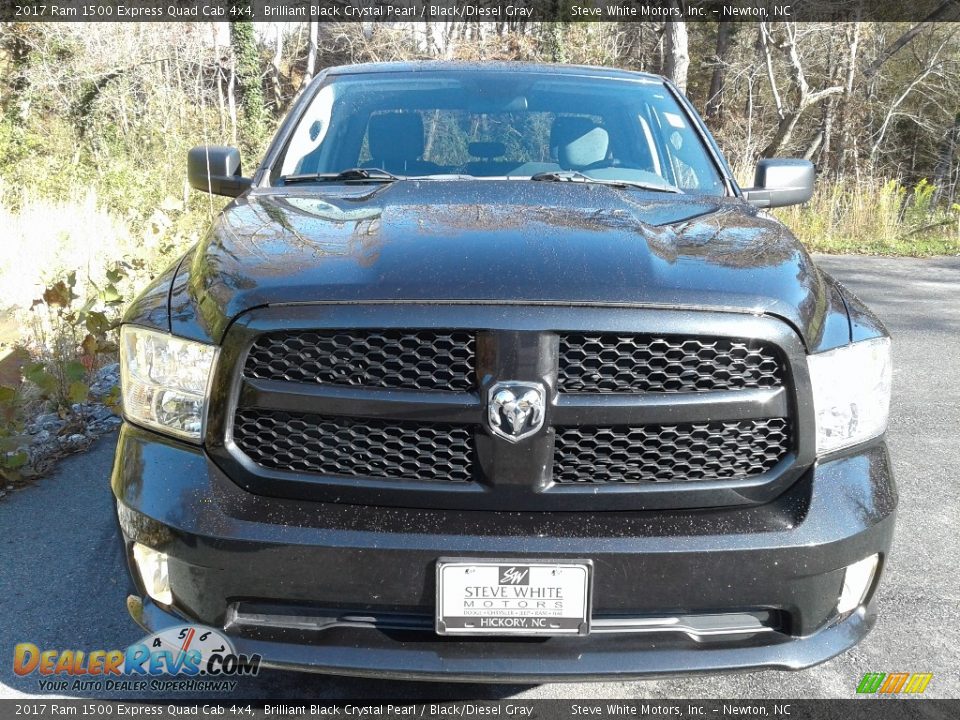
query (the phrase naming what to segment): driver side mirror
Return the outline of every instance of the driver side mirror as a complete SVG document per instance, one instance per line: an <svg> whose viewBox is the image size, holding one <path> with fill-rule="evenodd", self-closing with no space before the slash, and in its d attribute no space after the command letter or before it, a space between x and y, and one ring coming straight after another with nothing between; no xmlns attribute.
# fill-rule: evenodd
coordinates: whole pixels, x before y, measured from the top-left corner
<svg viewBox="0 0 960 720"><path fill-rule="evenodd" d="M815 170L812 162L801 159L763 159L758 162L755 174L754 187L742 190L744 199L750 204L760 208L769 208L789 206L803 203L809 200L813 194L815 178Z"/></svg>
<svg viewBox="0 0 960 720"><path fill-rule="evenodd" d="M251 187L252 179L242 177L240 153L236 147L205 145L192 148L188 153L188 181L193 188L217 195L237 197Z"/></svg>

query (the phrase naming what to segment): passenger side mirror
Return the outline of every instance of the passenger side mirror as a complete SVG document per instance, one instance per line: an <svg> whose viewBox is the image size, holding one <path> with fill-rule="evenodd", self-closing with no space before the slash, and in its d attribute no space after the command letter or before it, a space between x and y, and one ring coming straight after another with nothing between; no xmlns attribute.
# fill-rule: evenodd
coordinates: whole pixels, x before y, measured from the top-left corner
<svg viewBox="0 0 960 720"><path fill-rule="evenodd" d="M188 153L188 181L193 188L217 195L237 197L251 187L252 180L241 176L241 165L240 152L236 147L205 145L192 148Z"/></svg>
<svg viewBox="0 0 960 720"><path fill-rule="evenodd" d="M760 208L773 208L800 204L809 200L813 193L815 178L815 170L812 162L801 159L763 159L758 162L755 174L754 187L743 190L743 197L750 204Z"/></svg>

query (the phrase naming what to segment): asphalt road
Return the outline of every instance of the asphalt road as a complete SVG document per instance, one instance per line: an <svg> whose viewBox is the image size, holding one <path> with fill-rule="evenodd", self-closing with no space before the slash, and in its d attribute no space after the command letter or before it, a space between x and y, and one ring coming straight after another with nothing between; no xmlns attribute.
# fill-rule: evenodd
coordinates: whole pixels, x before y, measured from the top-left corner
<svg viewBox="0 0 960 720"><path fill-rule="evenodd" d="M814 669L796 673L768 672L690 679L539 686L471 685L384 682L270 671L241 682L234 697L290 699L331 698L471 699L516 697L587 698L709 698L850 697L864 672L934 672L927 696L960 698L960 672L956 666L960 641L960 585L956 569L960 538L960 482L956 467L960 454L960 258L909 260L851 257L823 257L820 264L854 291L882 317L895 340L895 391L889 438L900 490L900 516L894 551L879 598L880 619L873 633L855 649ZM142 636L125 611L126 575L118 550L108 483L114 440L106 437L87 453L62 462L55 475L0 501L0 697L42 695L36 677L20 678L12 673L12 646L25 640L46 648L121 649Z"/></svg>

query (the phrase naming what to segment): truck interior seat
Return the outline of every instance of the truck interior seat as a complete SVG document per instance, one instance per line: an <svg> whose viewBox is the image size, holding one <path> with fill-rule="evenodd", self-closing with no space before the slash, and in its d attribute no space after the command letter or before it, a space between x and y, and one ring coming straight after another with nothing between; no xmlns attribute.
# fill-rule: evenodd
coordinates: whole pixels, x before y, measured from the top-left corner
<svg viewBox="0 0 960 720"><path fill-rule="evenodd" d="M391 173L415 175L433 174L440 171L439 165L421 159L424 151L424 128L421 114L414 112L385 112L371 115L368 122L367 133L368 143L371 159L363 166L381 168Z"/></svg>
<svg viewBox="0 0 960 720"><path fill-rule="evenodd" d="M609 148L609 133L588 117L560 116L555 119L551 131L551 146L556 147L558 162L562 168L580 170L606 162Z"/></svg>

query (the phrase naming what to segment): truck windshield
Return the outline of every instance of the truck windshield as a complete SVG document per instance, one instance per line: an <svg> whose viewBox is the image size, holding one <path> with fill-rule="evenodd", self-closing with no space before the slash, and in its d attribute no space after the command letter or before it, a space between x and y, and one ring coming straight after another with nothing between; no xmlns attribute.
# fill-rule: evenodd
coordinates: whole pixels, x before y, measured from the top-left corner
<svg viewBox="0 0 960 720"><path fill-rule="evenodd" d="M368 73L331 76L318 91L300 119L272 174L273 184L361 180L388 181L405 178L495 178L616 182L657 189L714 195L725 195L726 184L689 118L665 86L657 81L516 71L429 71ZM356 172L360 169L377 169L383 173Z"/></svg>

